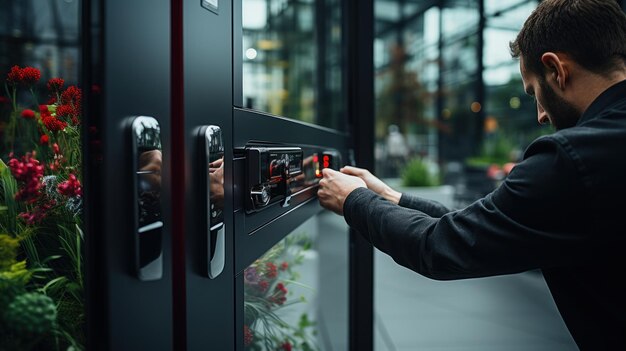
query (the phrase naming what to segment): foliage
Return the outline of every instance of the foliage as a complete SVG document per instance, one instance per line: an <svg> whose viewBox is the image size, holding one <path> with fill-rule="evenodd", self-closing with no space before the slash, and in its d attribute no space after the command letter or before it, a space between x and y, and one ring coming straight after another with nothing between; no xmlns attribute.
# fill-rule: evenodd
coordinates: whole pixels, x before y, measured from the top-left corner
<svg viewBox="0 0 626 351"><path fill-rule="evenodd" d="M0 240L0 341L0 350L84 350L84 292L82 268L83 237L81 229L81 216L82 202L80 125L81 91L73 85L63 89L64 81L59 78L50 79L47 84L49 96L46 103L40 104L37 89L41 74L37 68L14 66L7 75L5 88L8 98L0 96L2 102L9 104L10 108L0 107Z"/></svg>
<svg viewBox="0 0 626 351"><path fill-rule="evenodd" d="M518 149L512 139L501 133L498 133L487 139L483 142L481 154L475 157L467 158L466 164L477 167L495 165L501 166L510 162L517 162L512 158L516 158L515 154Z"/></svg>
<svg viewBox="0 0 626 351"><path fill-rule="evenodd" d="M440 185L436 175L431 174L427 163L420 158L416 158L409 161L401 173L402 182L403 186L412 187L424 187L435 186Z"/></svg>
<svg viewBox="0 0 626 351"><path fill-rule="evenodd" d="M247 350L302 350L306 351L318 349L315 342L314 337L317 333L315 329L315 322L310 320L307 313L301 313L297 323L289 323L284 316L289 312L294 312L292 306L306 302L305 296L295 297L288 287L293 286L308 287L299 282L300 274L294 269L303 263L305 252L311 248L311 243L306 235L297 235L288 237L279 243L244 271L244 344Z"/></svg>

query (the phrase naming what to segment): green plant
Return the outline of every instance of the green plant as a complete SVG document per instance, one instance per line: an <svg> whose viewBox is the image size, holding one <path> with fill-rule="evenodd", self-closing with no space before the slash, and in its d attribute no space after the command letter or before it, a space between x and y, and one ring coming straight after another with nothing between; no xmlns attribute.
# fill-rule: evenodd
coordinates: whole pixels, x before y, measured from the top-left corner
<svg viewBox="0 0 626 351"><path fill-rule="evenodd" d="M403 186L412 187L422 187L437 186L439 183L437 177L431 173L427 164L421 158L416 158L408 162L404 168L401 173L402 182Z"/></svg>
<svg viewBox="0 0 626 351"><path fill-rule="evenodd" d="M496 165L501 166L509 162L513 162L516 160L512 160L512 153L517 149L515 144L510 137L502 133L498 133L486 139L483 143L481 153L477 156L466 159L466 164L470 166L481 167L486 167L492 165Z"/></svg>
<svg viewBox="0 0 626 351"><path fill-rule="evenodd" d="M35 87L42 74L35 68L14 66L7 76L5 88L11 102L11 109L7 115L0 115L0 135L0 241L0 351L55 350L83 350L85 342L84 328L83 243L84 238L81 228L81 215L82 205L80 119L81 91L73 85L63 89L64 81L59 78L50 79L47 84L50 99L44 104L39 104ZM32 97L30 105L21 106L26 100L17 98L25 87Z"/></svg>
<svg viewBox="0 0 626 351"><path fill-rule="evenodd" d="M305 296L294 296L292 286L297 286L312 289L300 282L300 275L296 268L303 263L304 253L312 248L309 237L303 234L289 236L275 246L264 255L258 259L244 271L244 344L247 350L261 351L278 350L298 350L311 351L319 349L313 337L317 334L315 322L309 319L307 313L300 313L300 317L296 323L286 320L283 312L294 313L292 306L306 302Z"/></svg>

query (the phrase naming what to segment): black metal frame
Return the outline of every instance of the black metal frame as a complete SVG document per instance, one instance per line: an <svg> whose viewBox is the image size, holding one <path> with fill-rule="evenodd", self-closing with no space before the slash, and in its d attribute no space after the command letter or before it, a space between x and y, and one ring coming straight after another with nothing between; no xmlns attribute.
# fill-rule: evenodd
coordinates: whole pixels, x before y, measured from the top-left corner
<svg viewBox="0 0 626 351"><path fill-rule="evenodd" d="M374 20L374 0L346 0L344 13L346 14L344 31L347 43L346 48L347 52L344 56L347 60L346 80L348 84L348 114L355 151L356 165L365 168L372 170L374 166L374 68L373 64ZM359 351L373 350L374 333L373 292L373 247L355 231L350 230L350 294L349 319L350 323L349 336L350 350Z"/></svg>

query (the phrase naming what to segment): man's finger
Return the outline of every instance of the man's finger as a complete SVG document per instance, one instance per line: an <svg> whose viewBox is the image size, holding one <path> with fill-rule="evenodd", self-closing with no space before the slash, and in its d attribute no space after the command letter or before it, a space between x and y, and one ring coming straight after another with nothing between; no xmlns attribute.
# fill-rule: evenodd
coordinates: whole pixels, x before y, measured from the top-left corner
<svg viewBox="0 0 626 351"><path fill-rule="evenodd" d="M358 168L350 166L346 166L341 169L341 171L342 173L350 175L358 176L362 174L363 174L363 169Z"/></svg>
<svg viewBox="0 0 626 351"><path fill-rule="evenodd" d="M322 171L323 178L324 177L333 176L338 172L329 168L324 168Z"/></svg>

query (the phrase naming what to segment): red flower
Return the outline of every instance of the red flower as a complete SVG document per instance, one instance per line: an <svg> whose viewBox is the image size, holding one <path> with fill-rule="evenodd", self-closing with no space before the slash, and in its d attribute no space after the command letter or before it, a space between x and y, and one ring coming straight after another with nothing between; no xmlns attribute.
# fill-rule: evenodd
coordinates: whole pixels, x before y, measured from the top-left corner
<svg viewBox="0 0 626 351"><path fill-rule="evenodd" d="M276 278L278 274L277 267L274 263L270 262L267 262L266 265L267 270L266 272L266 276L271 279Z"/></svg>
<svg viewBox="0 0 626 351"><path fill-rule="evenodd" d="M73 86L69 86L61 95L61 98L62 104L70 104L74 106L75 108L79 108L81 99L81 90L75 86L71 85Z"/></svg>
<svg viewBox="0 0 626 351"><path fill-rule="evenodd" d="M53 162L49 163L49 165L48 166L51 171L54 172L58 170L62 167L61 162L59 159L55 159Z"/></svg>
<svg viewBox="0 0 626 351"><path fill-rule="evenodd" d="M49 141L49 139L48 135L44 134L42 136L41 134L40 140L40 144L43 145L48 145Z"/></svg>
<svg viewBox="0 0 626 351"><path fill-rule="evenodd" d="M47 84L47 87L51 92L55 93L61 91L62 88L64 84L64 80L61 78L53 78L49 80Z"/></svg>
<svg viewBox="0 0 626 351"><path fill-rule="evenodd" d="M52 146L53 152L56 154L60 154L60 149L58 144L56 143L55 142Z"/></svg>
<svg viewBox="0 0 626 351"><path fill-rule="evenodd" d="M56 204L55 200L51 200L47 203L44 203L37 206L35 208L32 212L24 212L19 214L18 217L22 218L26 223L28 225L39 223L45 218L49 210Z"/></svg>
<svg viewBox="0 0 626 351"><path fill-rule="evenodd" d="M11 85L16 85L21 82L23 78L23 74L22 70L19 66L15 65L17 66L13 66L7 76L7 82Z"/></svg>
<svg viewBox="0 0 626 351"><path fill-rule="evenodd" d="M35 117L35 113L34 111L29 109L26 109L21 112L21 117L27 119L34 119Z"/></svg>
<svg viewBox="0 0 626 351"><path fill-rule="evenodd" d="M47 101L47 105L52 105L56 103L57 102L57 98L56 97L52 97Z"/></svg>
<svg viewBox="0 0 626 351"><path fill-rule="evenodd" d="M41 114L48 114L50 113L48 107L48 105L39 105L39 110Z"/></svg>
<svg viewBox="0 0 626 351"><path fill-rule="evenodd" d="M287 262L282 262L281 266L280 267L281 271L284 271L288 269L289 265Z"/></svg>
<svg viewBox="0 0 626 351"><path fill-rule="evenodd" d="M61 105L57 107L56 113L57 117L63 117L70 118L71 121L73 125L78 125L79 123L78 117L79 113L78 109L71 105Z"/></svg>
<svg viewBox="0 0 626 351"><path fill-rule="evenodd" d="M268 288L269 286L269 282L265 280L261 280L258 284L258 288L261 292L265 292Z"/></svg>
<svg viewBox="0 0 626 351"><path fill-rule="evenodd" d="M72 197L78 196L82 196L82 188L80 182L74 174L70 174L68 180L63 182L58 185L57 190L59 193L65 196Z"/></svg>
<svg viewBox="0 0 626 351"><path fill-rule="evenodd" d="M41 73L39 69L32 67L26 67L22 69L22 84L26 85L27 86L31 86L35 84L39 81L41 77Z"/></svg>
<svg viewBox="0 0 626 351"><path fill-rule="evenodd" d="M48 130L52 132L60 131L66 128L67 127L67 123L60 120L48 114L42 114L41 119L43 123Z"/></svg>
<svg viewBox="0 0 626 351"><path fill-rule="evenodd" d="M283 283L278 283L275 288L275 290L280 291L285 294L289 291L286 288Z"/></svg>
<svg viewBox="0 0 626 351"><path fill-rule="evenodd" d="M75 109L70 105L61 105L57 107L56 112L56 116L59 117L70 117L74 115L75 113Z"/></svg>
<svg viewBox="0 0 626 351"><path fill-rule="evenodd" d="M8 164L12 174L18 182L20 186L18 191L15 196L15 199L19 201L24 201L28 203L32 203L36 201L40 194L40 189L42 186L41 181L44 171L44 167L40 165L39 161L34 158L34 154L27 153L26 155L22 157L21 161L15 158L11 158Z"/></svg>
<svg viewBox="0 0 626 351"><path fill-rule="evenodd" d="M281 345L282 350L285 351L292 351L292 344L291 346L290 342L286 341Z"/></svg>
<svg viewBox="0 0 626 351"><path fill-rule="evenodd" d="M244 345L247 346L251 345L253 341L254 337L253 333L247 325L244 325Z"/></svg>
<svg viewBox="0 0 626 351"><path fill-rule="evenodd" d="M278 305L283 305L286 301L286 296L288 292L286 288L283 283L278 283L274 289L274 294L268 299L273 303L274 303Z"/></svg>

